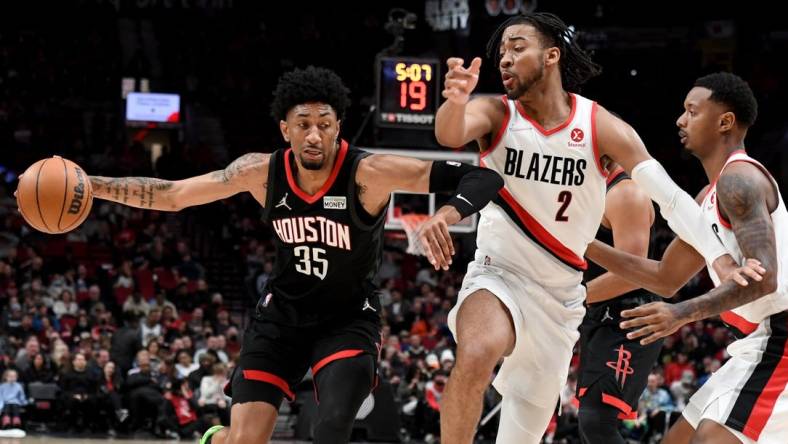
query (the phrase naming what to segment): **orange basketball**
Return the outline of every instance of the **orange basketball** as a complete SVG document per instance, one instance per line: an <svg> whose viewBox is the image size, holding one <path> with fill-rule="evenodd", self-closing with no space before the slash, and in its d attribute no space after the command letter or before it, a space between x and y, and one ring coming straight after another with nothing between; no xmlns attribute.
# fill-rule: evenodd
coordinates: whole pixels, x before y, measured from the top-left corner
<svg viewBox="0 0 788 444"><path fill-rule="evenodd" d="M87 217L90 211L93 197L91 184L87 175L76 163L60 157L56 156L51 158L43 159L30 166L20 178L16 194L18 207L25 220L34 228L45 233L56 234L68 232L79 226Z"/></svg>

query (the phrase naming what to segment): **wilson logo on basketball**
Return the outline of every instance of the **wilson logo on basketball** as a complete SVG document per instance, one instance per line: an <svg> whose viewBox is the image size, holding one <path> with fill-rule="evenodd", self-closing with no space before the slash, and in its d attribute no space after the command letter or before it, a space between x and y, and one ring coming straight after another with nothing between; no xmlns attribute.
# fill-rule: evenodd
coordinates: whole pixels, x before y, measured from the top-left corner
<svg viewBox="0 0 788 444"><path fill-rule="evenodd" d="M75 168L75 173L78 181L77 185L73 188L74 193L67 213L74 214L78 214L83 204L83 200L85 195L85 185L83 171L79 168Z"/></svg>
<svg viewBox="0 0 788 444"><path fill-rule="evenodd" d="M571 142L567 142L569 147L585 147L586 144L583 142L584 138L584 133L582 129L578 128L571 129L570 136Z"/></svg>

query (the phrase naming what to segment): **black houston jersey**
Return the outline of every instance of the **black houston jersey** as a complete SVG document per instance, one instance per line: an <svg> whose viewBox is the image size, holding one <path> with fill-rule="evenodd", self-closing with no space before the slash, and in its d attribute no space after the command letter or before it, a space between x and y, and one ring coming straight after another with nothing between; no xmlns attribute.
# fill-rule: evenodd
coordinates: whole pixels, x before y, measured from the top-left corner
<svg viewBox="0 0 788 444"><path fill-rule="evenodd" d="M385 210L377 217L370 216L362 207L356 192L355 174L360 160L370 154L348 146L347 142L342 140L331 174L322 188L314 195L306 194L297 184L295 155L292 149L280 150L271 155L266 203L263 217L272 228L277 254L274 273L267 284L266 293L258 304L257 313L259 317L296 325L313 324L334 318L361 314L377 318L378 305L373 281L381 263Z"/></svg>
<svg viewBox="0 0 788 444"><path fill-rule="evenodd" d="M610 174L607 179L607 192L622 181L631 179L629 175L620 168L617 171ZM608 271L599 266L592 261L588 261L588 268L584 273L584 282L588 282ZM600 241L608 245L613 246L614 242L612 230L608 229L600 223L595 239ZM651 295L651 293L642 289L637 289L617 297L616 299L629 296L642 295ZM653 225L650 238L651 240L647 257L653 258Z"/></svg>

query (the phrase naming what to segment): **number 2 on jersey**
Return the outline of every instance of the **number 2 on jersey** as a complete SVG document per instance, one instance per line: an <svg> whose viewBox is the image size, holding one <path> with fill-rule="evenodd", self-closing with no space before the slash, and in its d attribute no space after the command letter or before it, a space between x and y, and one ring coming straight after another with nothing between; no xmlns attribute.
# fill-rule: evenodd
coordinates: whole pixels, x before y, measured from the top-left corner
<svg viewBox="0 0 788 444"><path fill-rule="evenodd" d="M572 199L572 193L569 191L561 191L558 196L558 202L562 204L558 210L555 219L557 221L564 222L568 221L568 216L564 215Z"/></svg>
<svg viewBox="0 0 788 444"><path fill-rule="evenodd" d="M321 248L311 248L307 246L299 246L294 249L295 256L299 258L299 262L295 264L296 271L306 275L312 275L316 276L322 280L325 278L328 264L328 260L320 256L325 255L326 250Z"/></svg>

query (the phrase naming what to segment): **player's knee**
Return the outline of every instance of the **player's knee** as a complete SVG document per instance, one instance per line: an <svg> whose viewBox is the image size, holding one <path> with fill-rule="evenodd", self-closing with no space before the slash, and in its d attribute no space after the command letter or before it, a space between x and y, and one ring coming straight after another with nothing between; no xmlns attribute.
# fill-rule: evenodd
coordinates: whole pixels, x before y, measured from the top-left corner
<svg viewBox="0 0 788 444"><path fill-rule="evenodd" d="M604 442L613 443L619 442L622 438L618 432L618 410L607 406L601 406L597 405L591 406L583 406L582 404L578 414L578 423L583 442L590 443Z"/></svg>
<svg viewBox="0 0 788 444"><path fill-rule="evenodd" d="M505 352L505 346L489 338L481 337L476 341L465 341L458 344L457 360L455 366L464 372L482 372L487 373L493 369Z"/></svg>

